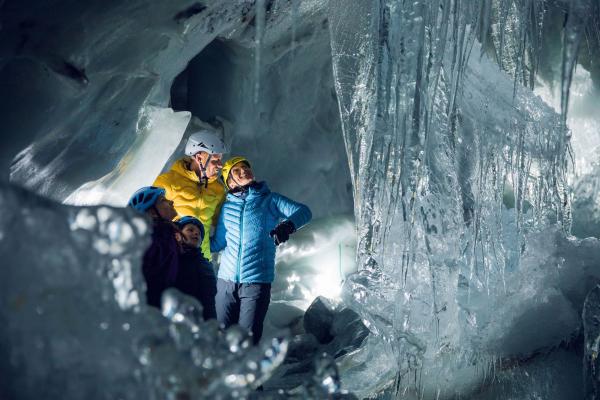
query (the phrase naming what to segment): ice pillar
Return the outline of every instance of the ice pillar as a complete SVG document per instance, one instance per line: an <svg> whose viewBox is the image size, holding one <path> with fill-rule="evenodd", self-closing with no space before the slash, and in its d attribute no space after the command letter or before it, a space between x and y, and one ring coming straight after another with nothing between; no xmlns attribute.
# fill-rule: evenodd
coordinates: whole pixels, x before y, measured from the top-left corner
<svg viewBox="0 0 600 400"><path fill-rule="evenodd" d="M563 214L561 178L565 168L564 129L558 115L499 70L498 66L488 61L477 37L485 36L490 22L488 8L451 0L402 2L390 0L350 3L340 0L331 0L329 12L334 76L353 184L358 238L358 273L346 281L345 298L370 325L370 329L389 343L398 358L397 388L422 385L418 377L431 372L440 380L469 363L465 360L480 353L470 340L479 335L475 311L467 308L471 291L502 292L505 267L521 252L524 223L528 228L549 223ZM504 245L503 220L507 211L514 220L515 238ZM515 197L513 204L505 198L506 192ZM440 368L422 368L427 362ZM482 34L471 27L482 27ZM459 300L464 291L467 299Z"/></svg>

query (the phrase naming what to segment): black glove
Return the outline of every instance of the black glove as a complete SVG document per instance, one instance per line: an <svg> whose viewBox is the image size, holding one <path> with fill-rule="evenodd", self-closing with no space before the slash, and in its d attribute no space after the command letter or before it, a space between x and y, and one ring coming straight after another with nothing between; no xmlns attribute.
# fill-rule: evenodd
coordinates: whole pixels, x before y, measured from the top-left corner
<svg viewBox="0 0 600 400"><path fill-rule="evenodd" d="M278 224L270 233L270 235L274 240L275 245L277 246L282 243L286 242L289 238L290 234L295 232L295 226L291 221L287 220Z"/></svg>

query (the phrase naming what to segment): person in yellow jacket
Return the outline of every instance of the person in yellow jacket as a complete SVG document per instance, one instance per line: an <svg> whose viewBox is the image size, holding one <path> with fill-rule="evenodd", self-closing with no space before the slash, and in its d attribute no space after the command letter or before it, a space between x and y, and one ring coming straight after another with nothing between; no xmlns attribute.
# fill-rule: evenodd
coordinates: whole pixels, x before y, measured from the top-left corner
<svg viewBox="0 0 600 400"><path fill-rule="evenodd" d="M222 167L222 155L227 152L226 147L215 131L205 129L194 133L190 136L186 144L185 151L186 156L178 160L172 165L170 170L158 176L152 185L163 188L167 191L165 197L173 202L179 216L193 216L200 220L204 226L206 234L201 245L202 252L207 259L211 260L209 233L211 226L215 225L220 209L225 197L225 188L219 178L219 172Z"/></svg>

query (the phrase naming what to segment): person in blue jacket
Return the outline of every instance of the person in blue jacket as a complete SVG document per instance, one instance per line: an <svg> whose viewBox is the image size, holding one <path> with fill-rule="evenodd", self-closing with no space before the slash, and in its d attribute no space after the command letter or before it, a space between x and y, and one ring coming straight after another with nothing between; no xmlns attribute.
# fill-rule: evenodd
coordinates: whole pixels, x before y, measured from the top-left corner
<svg viewBox="0 0 600 400"><path fill-rule="evenodd" d="M177 215L172 201L165 199L165 189L149 186L137 190L130 198L128 205L140 213L148 215L153 220L153 226L150 246L144 254L142 262L142 270L146 283L146 297L148 305L160 308L162 293L169 287L174 286L179 268L179 258L180 248L176 238L178 231L177 227L171 222Z"/></svg>
<svg viewBox="0 0 600 400"><path fill-rule="evenodd" d="M212 319L216 319L215 303L216 287L216 278L213 266L204 256L200 247L204 237L204 226L200 220L192 216L185 216L175 222L181 231L182 241L182 252L180 255L179 272L177 276L175 287L184 293L194 297L202 304L204 320Z"/></svg>
<svg viewBox="0 0 600 400"><path fill-rule="evenodd" d="M274 270L276 246L288 240L290 235L310 221L312 214L308 207L279 194L270 191L266 183L256 181L248 159L241 157L233 157L224 164L222 171L223 179L229 191L221 211L211 243L211 252L219 252L224 250L221 256L217 282L216 309L218 321L226 327L237 324L252 333L254 344L258 343L262 335L263 325L270 301L271 284L274 279Z"/></svg>

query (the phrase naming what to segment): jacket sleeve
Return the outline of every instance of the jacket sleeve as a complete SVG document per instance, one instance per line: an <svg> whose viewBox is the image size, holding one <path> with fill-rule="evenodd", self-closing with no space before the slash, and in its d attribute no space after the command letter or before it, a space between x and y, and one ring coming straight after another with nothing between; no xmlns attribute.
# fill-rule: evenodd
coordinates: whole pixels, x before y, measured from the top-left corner
<svg viewBox="0 0 600 400"><path fill-rule="evenodd" d="M145 252L143 258L143 271L147 279L161 276L164 272L161 266L165 257L164 251L160 243L154 238L152 238L152 242L148 248Z"/></svg>
<svg viewBox="0 0 600 400"><path fill-rule="evenodd" d="M286 219L292 222L297 230L308 223L312 218L312 214L309 208L305 205L294 201L284 196L277 193L272 193L272 203L276 212L276 216L280 218Z"/></svg>
<svg viewBox="0 0 600 400"><path fill-rule="evenodd" d="M222 211L219 216L215 231L213 235L210 239L210 247L211 253L219 252L224 249L227 245L226 238L226 228L224 222L224 214Z"/></svg>
<svg viewBox="0 0 600 400"><path fill-rule="evenodd" d="M214 212L212 220L212 226L216 226L218 224L218 220L220 216L222 207L224 203L225 199L224 195L223 197L216 206Z"/></svg>
<svg viewBox="0 0 600 400"><path fill-rule="evenodd" d="M178 261L178 256L179 250L175 241L173 232L163 226L154 225L152 235L152 240L150 245L144 254L143 259L143 272L147 279L154 279L167 276L168 272L176 273L171 270Z"/></svg>

